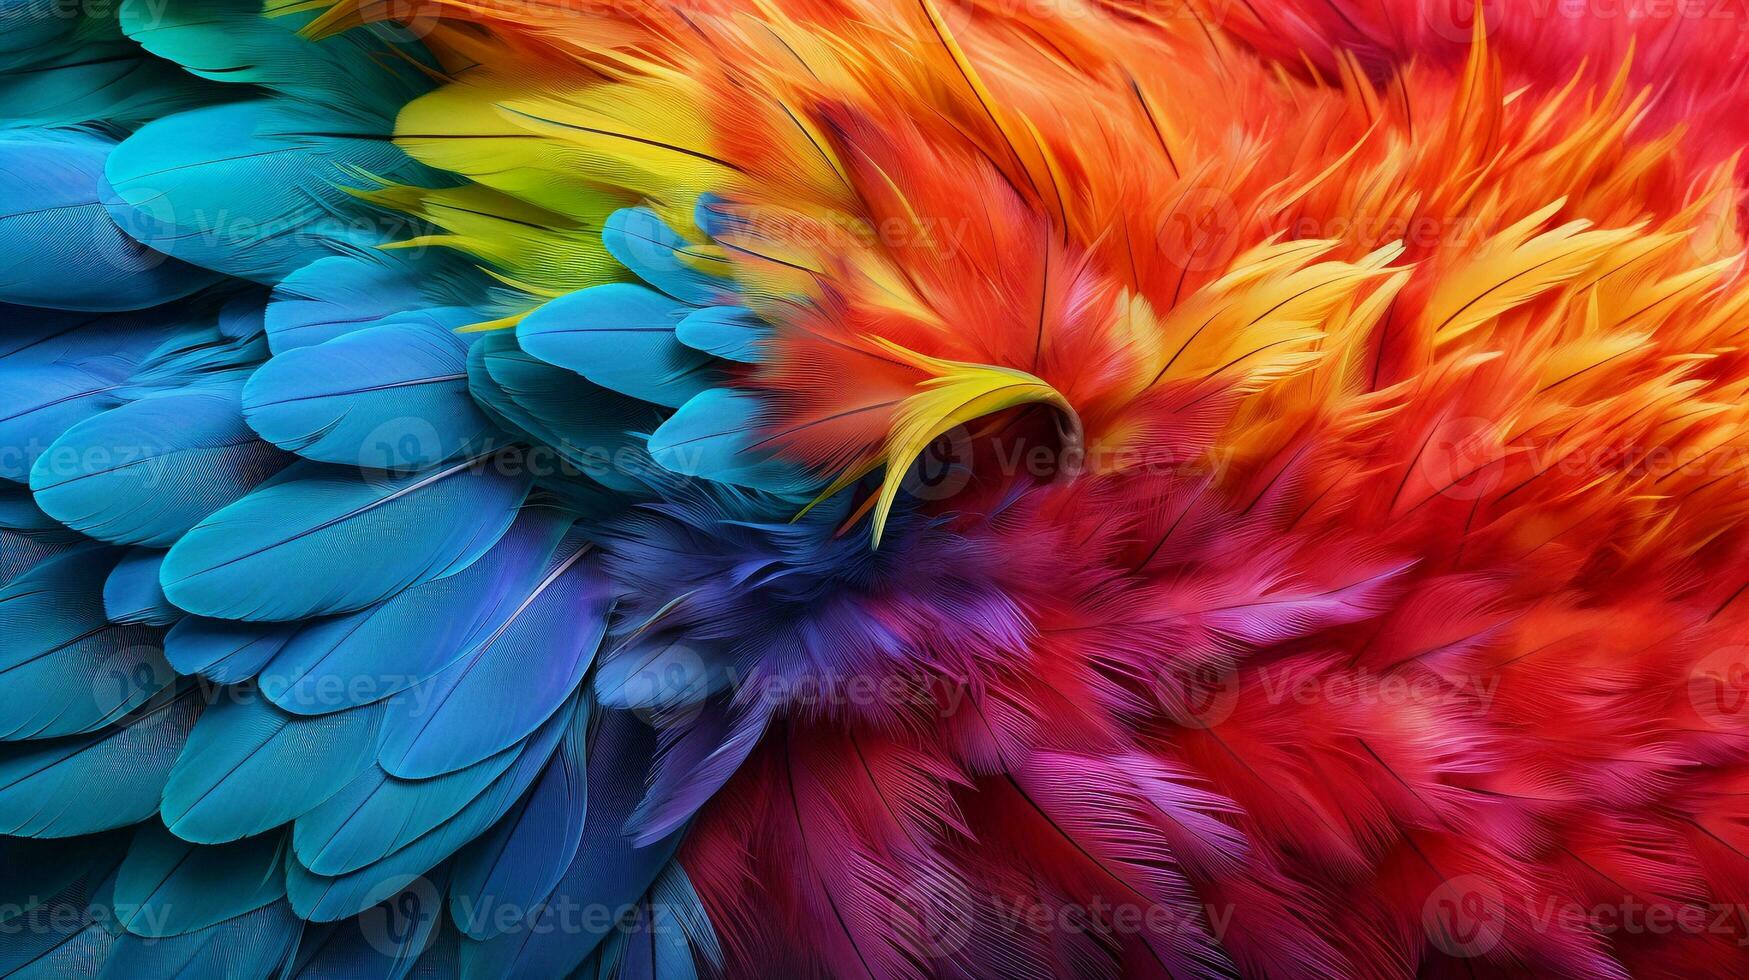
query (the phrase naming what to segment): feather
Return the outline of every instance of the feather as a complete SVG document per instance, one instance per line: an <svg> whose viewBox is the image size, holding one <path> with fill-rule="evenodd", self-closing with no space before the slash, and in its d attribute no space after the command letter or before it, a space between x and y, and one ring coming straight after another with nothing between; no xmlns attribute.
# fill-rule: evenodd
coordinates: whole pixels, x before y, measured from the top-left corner
<svg viewBox="0 0 1749 980"><path fill-rule="evenodd" d="M611 255L645 282L683 303L695 306L709 306L735 294L732 282L698 268L706 262L692 256L693 245L677 234L651 209L639 207L620 209L610 215L602 227L601 241Z"/></svg>
<svg viewBox="0 0 1749 980"><path fill-rule="evenodd" d="M648 790L630 815L624 831L639 846L653 844L680 829L737 772L764 735L771 716L771 706L762 704L734 708L717 699L701 709L691 723L665 725L659 733L659 746L651 768Z"/></svg>
<svg viewBox="0 0 1749 980"><path fill-rule="evenodd" d="M783 495L802 495L819 489L820 481L793 463L774 457L762 435L763 407L757 396L722 388L712 388L690 399L651 436L648 449L653 459L671 471Z"/></svg>
<svg viewBox="0 0 1749 980"><path fill-rule="evenodd" d="M625 493L640 494L645 486L634 476L641 442L637 434L653 431L663 420L659 408L582 380L572 372L533 357L518 346L514 332L504 331L487 335L470 349L468 360L469 389L476 402L505 427L526 434L532 440L557 452L563 461L604 486Z"/></svg>
<svg viewBox="0 0 1749 980"><path fill-rule="evenodd" d="M614 928L605 917L590 917L558 929L566 908L625 909L638 900L668 863L678 842L678 834L648 847L636 848L618 830L635 804L642 774L654 748L650 730L630 712L608 712L601 717L588 745L588 812L577 854L551 892L507 921L497 920L498 935L483 941L463 938L460 958L464 975L564 975L581 965Z"/></svg>
<svg viewBox="0 0 1749 980"><path fill-rule="evenodd" d="M677 407L709 387L717 379L709 357L677 341L674 328L690 308L652 290L630 284L609 284L575 292L551 301L524 318L517 327L517 340L522 349L542 360L574 372L603 387L658 405Z"/></svg>
<svg viewBox="0 0 1749 980"><path fill-rule="evenodd" d="M90 732L113 723L170 685L175 675L163 658L160 632L147 626L110 625L103 608L103 584L122 554L116 549L85 545L45 561L0 590L0 616L9 626L0 637L0 738L44 738Z"/></svg>
<svg viewBox="0 0 1749 980"><path fill-rule="evenodd" d="M430 66L429 58L414 44L393 44L371 32L356 32L313 43L298 36L299 29L313 19L307 12L292 12L270 19L258 7L219 0L124 0L119 9L120 29L156 56L176 63L199 76L219 82L260 86L308 103L330 106L337 115L380 122L391 119L400 106L430 85L421 69Z"/></svg>
<svg viewBox="0 0 1749 980"><path fill-rule="evenodd" d="M468 395L466 361L469 344L466 338L438 326L394 324L367 328L327 342L279 354L252 375L243 392L242 417L266 440L308 459L391 470L421 469L464 453L478 453L493 447L495 430Z"/></svg>
<svg viewBox="0 0 1749 980"><path fill-rule="evenodd" d="M168 695L154 699L116 725L91 734L49 741L17 743L0 746L0 833L37 837L65 837L94 833L150 819L157 811L165 782L204 704L195 685L185 684Z"/></svg>
<svg viewBox="0 0 1749 980"><path fill-rule="evenodd" d="M287 620L360 609L411 586L461 570L485 553L509 527L531 483L525 468L509 466L510 457L468 459L416 474L355 474L305 463L203 520L172 547L163 564L162 579L168 599L198 615L247 620ZM385 555L376 546L382 535L400 542L394 554Z"/></svg>
<svg viewBox="0 0 1749 980"><path fill-rule="evenodd" d="M407 778L427 778L472 764L524 738L554 713L581 681L605 635L614 597L599 569L584 559L590 546L574 535L554 553L541 577L472 633L461 656L449 667L389 702L377 760L390 773Z"/></svg>
<svg viewBox="0 0 1749 980"><path fill-rule="evenodd" d="M479 320L479 315L466 304L478 301L484 288L458 262L446 261L425 252L368 249L323 257L290 273L275 285L265 313L265 326L274 355L298 348L318 344L352 332L387 323L437 321L445 327L460 327Z"/></svg>
<svg viewBox="0 0 1749 980"><path fill-rule="evenodd" d="M683 344L726 360L748 363L761 361L764 348L773 338L772 329L747 308L733 306L714 306L696 310L684 316L676 326L676 336Z"/></svg>
<svg viewBox="0 0 1749 980"><path fill-rule="evenodd" d="M580 847L588 807L586 726L572 725L535 785L491 831L472 844L455 859L450 905L453 919L465 935L478 941L496 936L501 910L531 909L549 894Z"/></svg>
<svg viewBox="0 0 1749 980"><path fill-rule="evenodd" d="M92 975L100 968L115 941L109 916L113 905L114 873L126 840L115 834L86 840L83 852L67 853L65 848L17 848L0 858L0 874L21 888L0 924L0 973L10 978L50 978ZM42 874L43 868L55 868L53 876Z"/></svg>
<svg viewBox="0 0 1749 980"><path fill-rule="evenodd" d="M414 879L406 889L354 918L307 926L298 951L298 961L285 980L321 980L342 976L354 980L397 980L409 976L432 978L456 976L457 947L455 930L445 928L441 891L442 868Z"/></svg>
<svg viewBox="0 0 1749 980"><path fill-rule="evenodd" d="M551 716L519 754L514 765L453 816L419 838L377 862L338 877L319 876L295 862L288 866L288 894L300 915L313 921L328 921L356 914L406 887L406 882L444 861L500 820L540 774L568 726L588 724L588 710L575 698Z"/></svg>
<svg viewBox="0 0 1749 980"><path fill-rule="evenodd" d="M127 379L163 341L166 329L181 322L164 313L101 316L40 312L19 313L14 326L0 342L0 448L0 477L25 484L34 461L64 432L78 422L124 402Z"/></svg>
<svg viewBox="0 0 1749 980"><path fill-rule="evenodd" d="M198 675L220 684L237 684L255 677L300 630L302 623L248 623L194 616L183 616L165 637L165 657L179 674Z"/></svg>
<svg viewBox="0 0 1749 980"><path fill-rule="evenodd" d="M525 741L468 767L423 780L405 780L390 775L378 766L371 766L322 805L298 817L294 824L294 848L298 864L316 874L333 877L359 870L408 845L450 819L475 800L531 748Z"/></svg>
<svg viewBox="0 0 1749 980"><path fill-rule="evenodd" d="M104 164L115 144L88 133L43 130L0 133L0 220L0 302L59 309L108 311L141 309L186 296L216 280L212 274L166 257L130 238L107 219L100 197Z"/></svg>
<svg viewBox="0 0 1749 980"><path fill-rule="evenodd" d="M333 795L368 766L382 712L377 705L307 718L282 712L249 691L211 705L195 727L164 788L160 812L167 828L181 839L206 844L223 843L262 833L309 811Z"/></svg>
<svg viewBox="0 0 1749 980"><path fill-rule="evenodd" d="M178 68L149 55L130 42L118 40L89 40L63 50L55 46L41 48L29 63L0 65L0 103L9 106L8 127L60 128L97 123L113 128L131 129L151 119L204 104L209 98L207 87Z"/></svg>
<svg viewBox="0 0 1749 980"><path fill-rule="evenodd" d="M510 529L484 556L460 572L413 587L358 612L307 623L260 668L259 688L275 705L296 714L318 714L380 700L407 689L446 668L462 656L475 632L513 606L535 585L570 524L569 516L552 508L530 507L523 509Z"/></svg>
<svg viewBox="0 0 1749 980"><path fill-rule="evenodd" d="M336 118L306 106L254 100L205 107L154 120L131 135L110 153L105 169L110 190L104 201L114 222L137 240L186 262L237 277L271 283L321 257L386 243L398 235L393 222L378 217L343 189L361 172L396 179L412 179L425 172L375 133L373 124Z"/></svg>
<svg viewBox="0 0 1749 980"><path fill-rule="evenodd" d="M277 902L201 930L166 939L144 937L126 933L119 940L98 976L99 980L123 980L139 976L210 976L239 977L274 976L290 967L304 926L284 902Z"/></svg>
<svg viewBox="0 0 1749 980"><path fill-rule="evenodd" d="M115 892L119 924L131 934L148 938L168 938L202 930L284 899L283 836L272 834L217 846L197 846L172 835L154 820L140 824L116 877Z"/></svg>
<svg viewBox="0 0 1749 980"><path fill-rule="evenodd" d="M167 548L210 514L243 498L252 488L287 465L289 457L255 437L239 416L239 385L226 385L144 398L91 417L63 432L31 468L31 485L40 508L64 524L103 541Z"/></svg>
<svg viewBox="0 0 1749 980"><path fill-rule="evenodd" d="M184 615L164 598L159 579L159 570L164 552L147 549L135 548L126 552L105 581L103 592L103 604L106 616L113 622L165 627L172 625Z"/></svg>

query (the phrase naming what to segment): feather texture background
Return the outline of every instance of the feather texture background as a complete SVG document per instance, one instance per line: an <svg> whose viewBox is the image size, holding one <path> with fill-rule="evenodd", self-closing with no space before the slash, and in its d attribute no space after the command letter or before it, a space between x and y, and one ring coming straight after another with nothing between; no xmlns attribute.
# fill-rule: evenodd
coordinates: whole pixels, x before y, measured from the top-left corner
<svg viewBox="0 0 1749 980"><path fill-rule="evenodd" d="M1713 4L1053 0L697 0L579 5L550 0L141 0L79 5L0 1L0 977L402 978L1743 976L1749 962L1749 301L1743 239L1749 11Z"/></svg>

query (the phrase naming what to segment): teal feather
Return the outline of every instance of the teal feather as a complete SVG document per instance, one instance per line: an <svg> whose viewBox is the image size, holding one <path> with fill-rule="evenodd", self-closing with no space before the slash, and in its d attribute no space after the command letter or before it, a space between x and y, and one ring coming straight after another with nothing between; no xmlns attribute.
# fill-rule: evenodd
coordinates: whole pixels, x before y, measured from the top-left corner
<svg viewBox="0 0 1749 980"><path fill-rule="evenodd" d="M348 249L373 247L415 234L417 225L362 204L347 188L360 186L366 173L388 181L433 182L438 178L385 139L374 124L353 122L309 106L255 100L200 108L157 119L134 132L109 154L106 171L111 193L104 200L115 223L137 240L187 262L236 277L271 283L318 259Z"/></svg>
<svg viewBox="0 0 1749 980"><path fill-rule="evenodd" d="M131 934L151 938L167 938L202 930L281 900L285 893L283 864L284 834L269 834L217 846L195 845L173 835L155 820L140 824L116 878L115 895L119 924Z"/></svg>
<svg viewBox="0 0 1749 980"><path fill-rule="evenodd" d="M298 31L317 15L311 11L268 17L259 4L220 0L123 0L118 14L121 30L155 56L177 63L197 76L229 84L248 84L281 93L300 102L324 107L329 115L386 124L405 103L434 86L425 69L437 66L418 45L389 43L379 32L350 31L315 42L298 36Z"/></svg>
<svg viewBox="0 0 1749 980"><path fill-rule="evenodd" d="M167 687L175 677L162 655L161 632L148 626L110 624L103 609L103 585L122 553L118 550L86 544L45 561L0 590L0 621L7 625L0 633L0 739L43 738L86 733L113 723Z"/></svg>
<svg viewBox="0 0 1749 980"><path fill-rule="evenodd" d="M309 459L387 469L421 469L465 452L480 452L502 439L468 394L467 369L468 337L441 327L404 323L371 327L323 343L278 354L251 377L243 393L242 409L245 420L266 440Z"/></svg>
<svg viewBox="0 0 1749 980"><path fill-rule="evenodd" d="M531 484L526 470L507 457L463 460L437 469L411 474L369 474L303 464L202 521L170 549L162 573L166 595L178 606L200 615L247 620L291 620L360 609L413 586L463 569L484 554L507 530ZM395 541L393 550L380 547L383 541Z"/></svg>
<svg viewBox="0 0 1749 980"><path fill-rule="evenodd" d="M290 715L245 690L222 699L208 708L195 727L164 788L161 815L170 831L183 839L206 844L222 843L260 834L313 809L342 788L369 764L382 711L377 705L312 717Z"/></svg>
<svg viewBox="0 0 1749 980"><path fill-rule="evenodd" d="M118 543L167 548L208 515L244 497L254 487L284 467L291 458L256 437L239 415L241 385L231 384L153 396L101 413L70 428L33 464L30 482L40 508L66 525L96 538Z"/></svg>
<svg viewBox="0 0 1749 980"><path fill-rule="evenodd" d="M183 617L182 611L171 605L164 596L159 579L159 570L164 553L153 549L135 548L126 552L105 581L103 592L103 604L106 615L112 622L156 626L170 626Z"/></svg>
<svg viewBox="0 0 1749 980"><path fill-rule="evenodd" d="M69 837L123 827L151 818L157 812L163 787L204 705L197 685L185 684L163 697L155 699L114 727L71 738L0 745L0 833L36 837Z"/></svg>
<svg viewBox="0 0 1749 980"><path fill-rule="evenodd" d="M584 381L574 373L534 357L519 347L513 331L488 334L469 351L468 366L470 392L476 402L506 428L524 433L534 442L557 453L564 462L602 485L622 493L642 494L647 486L636 478L637 465L644 461L641 436L657 428L664 414L655 406Z"/></svg>
<svg viewBox="0 0 1749 980"><path fill-rule="evenodd" d="M674 328L692 308L658 292L638 285L614 283L577 291L552 300L525 317L517 327L517 340L524 350L540 359L570 370L600 386L649 402L674 409L721 380L713 358L678 341Z"/></svg>
<svg viewBox="0 0 1749 980"><path fill-rule="evenodd" d="M96 975L97 980L137 980L142 977L191 978L209 977L238 978L276 977L290 968L304 925L284 902L277 902L200 930L169 938L142 937L129 932L122 935Z"/></svg>
<svg viewBox="0 0 1749 980"><path fill-rule="evenodd" d="M684 475L700 477L782 495L807 495L818 491L823 482L792 463L776 458L768 439L763 434L761 400L755 394L724 388L713 388L691 399L656 430L649 440L649 454L666 469Z"/></svg>

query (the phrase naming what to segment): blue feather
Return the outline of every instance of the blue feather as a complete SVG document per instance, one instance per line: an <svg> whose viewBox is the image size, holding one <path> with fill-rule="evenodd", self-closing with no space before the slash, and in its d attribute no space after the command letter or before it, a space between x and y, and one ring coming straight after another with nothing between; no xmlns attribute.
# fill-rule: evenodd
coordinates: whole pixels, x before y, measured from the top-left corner
<svg viewBox="0 0 1749 980"><path fill-rule="evenodd" d="M183 617L183 612L170 604L163 594L159 579L159 569L164 553L156 550L137 548L128 551L107 578L103 589L103 605L109 620L118 623L134 623L157 626L170 626Z"/></svg>
<svg viewBox="0 0 1749 980"><path fill-rule="evenodd" d="M72 537L71 532L66 531L62 525L37 507L33 497L27 489L12 484L0 483L0 528L31 533L58 532L60 537Z"/></svg>
<svg viewBox="0 0 1749 980"><path fill-rule="evenodd" d="M443 867L413 880L404 890L355 917L307 926L295 967L283 980L397 980L409 976L435 980L457 976L457 942L454 930L443 928L443 904L441 890Z"/></svg>
<svg viewBox="0 0 1749 980"><path fill-rule="evenodd" d="M527 745L520 744L471 766L427 780L404 780L390 775L377 766L372 765L331 798L294 822L294 847L298 863L318 875L336 876L354 871L387 857L455 816L517 762Z"/></svg>
<svg viewBox="0 0 1749 980"><path fill-rule="evenodd" d="M443 861L501 819L541 773L567 726L588 724L587 706L575 697L549 719L527 743L513 766L452 818L382 860L345 875L330 877L314 874L295 861L288 865L288 895L299 914L313 921L331 921L367 909L405 887L407 882Z"/></svg>
<svg viewBox="0 0 1749 980"><path fill-rule="evenodd" d="M764 348L772 333L771 328L749 309L737 306L715 306L696 310L686 315L676 326L676 336L684 344L723 359L747 363L758 363L762 358Z"/></svg>
<svg viewBox="0 0 1749 980"><path fill-rule="evenodd" d="M360 609L413 586L465 568L487 551L509 527L532 482L525 469L503 457L466 460L415 474L360 474L304 463L199 523L171 548L162 569L165 592L172 602L198 615L245 620L289 620Z"/></svg>
<svg viewBox="0 0 1749 980"><path fill-rule="evenodd" d="M382 713L378 705L313 717L290 715L247 690L233 693L209 707L195 727L164 788L161 815L167 827L180 838L200 843L222 843L262 833L315 808L368 767Z"/></svg>
<svg viewBox="0 0 1749 980"><path fill-rule="evenodd" d="M537 358L578 373L594 383L632 397L668 407L678 407L719 380L712 358L679 342L674 333L677 324L692 308L653 290L641 286L615 283L588 288L556 298L527 315L516 328L519 345Z"/></svg>
<svg viewBox="0 0 1749 980"><path fill-rule="evenodd" d="M498 910L530 910L551 891L579 848L588 809L587 750L584 726L573 725L534 787L491 832L474 843L456 859L451 894L452 917L465 934L474 939L488 939L498 933Z"/></svg>
<svg viewBox="0 0 1749 980"><path fill-rule="evenodd" d="M117 549L87 545L48 559L0 590L0 621L7 625L0 633L0 738L43 738L89 732L114 722L168 686L175 678L161 651L161 632L151 627L109 624L103 608L103 585L121 554Z"/></svg>
<svg viewBox="0 0 1749 980"><path fill-rule="evenodd" d="M563 976L581 965L613 929L613 924L586 917L580 922L566 909L587 908L623 909L638 901L670 860L679 841L679 834L647 847L633 847L620 830L636 803L654 748L653 732L630 712L604 712L591 736L588 753L588 814L579 850L557 885L530 913L489 940L463 939L461 956L463 976Z"/></svg>
<svg viewBox="0 0 1749 980"><path fill-rule="evenodd" d="M165 657L179 674L198 675L220 684L237 684L255 677L302 628L303 623L248 623L186 615L170 630L165 639Z"/></svg>
<svg viewBox="0 0 1749 980"><path fill-rule="evenodd" d="M195 845L174 836L154 820L140 824L116 878L115 895L119 924L136 936L167 938L200 930L281 900L284 896L284 835L274 834L216 846Z"/></svg>
<svg viewBox="0 0 1749 980"><path fill-rule="evenodd" d="M722 950L699 897L681 867L672 861L652 885L649 893L639 905L629 923L609 937L598 952L601 976L610 976L618 980L697 980L699 958L718 970L722 965Z"/></svg>
<svg viewBox="0 0 1749 980"><path fill-rule="evenodd" d="M512 330L489 334L470 349L468 360L470 394L505 427L525 433L534 441L557 452L564 461L602 485L622 493L641 494L647 489L631 472L645 459L638 433L647 433L661 424L663 413L655 406L589 383L570 371L539 360L520 348Z"/></svg>
<svg viewBox="0 0 1749 980"><path fill-rule="evenodd" d="M63 535L58 535L51 532L22 532L0 527L0 587L9 585L21 575L48 559L69 549L76 542Z"/></svg>
<svg viewBox="0 0 1749 980"><path fill-rule="evenodd" d="M449 666L466 650L469 637L507 604L514 604L534 586L570 524L570 516L548 507L524 508L511 528L482 558L460 572L406 590L381 603L350 614L304 624L261 671L259 686L269 699L284 709L298 714L319 714L385 698L417 683Z"/></svg>
<svg viewBox="0 0 1749 980"><path fill-rule="evenodd" d="M166 257L127 236L108 219L100 197L105 162L115 143L90 133L32 130L0 133L0 295L0 301L48 308L107 311L141 309L183 297L217 280L213 274Z"/></svg>
<svg viewBox="0 0 1749 980"><path fill-rule="evenodd" d="M466 651L449 668L389 701L377 760L388 772L407 778L426 778L469 765L525 738L562 705L583 678L605 634L614 599L609 584L594 565L583 560L587 544L575 536L555 553L540 581L470 636Z"/></svg>
<svg viewBox="0 0 1749 980"><path fill-rule="evenodd" d="M0 852L0 879L19 887L4 895L6 910L0 912L0 975L13 980L57 980L95 975L114 944L112 908L115 875L125 834L79 840L76 851L54 844L44 848L34 841L9 841Z"/></svg>
<svg viewBox="0 0 1749 980"><path fill-rule="evenodd" d="M196 685L186 684L168 696L152 701L121 724L92 734L43 742L16 743L0 746L0 833L44 837L81 835L131 825L156 814L164 784L204 704Z"/></svg>
<svg viewBox="0 0 1749 980"><path fill-rule="evenodd" d="M649 453L665 468L683 475L700 477L782 495L805 495L817 491L822 482L796 465L776 457L769 441L761 435L762 406L759 398L751 393L715 387L689 400L649 438Z"/></svg>
<svg viewBox="0 0 1749 980"><path fill-rule="evenodd" d="M96 538L118 543L167 548L208 515L236 501L289 462L288 456L257 438L240 417L239 384L148 397L92 417L68 429L33 465L30 482L40 508L68 526Z"/></svg>
<svg viewBox="0 0 1749 980"><path fill-rule="evenodd" d="M393 324L369 328L317 345L277 355L252 376L244 390L242 412L249 425L270 442L310 459L387 469L423 468L465 452L480 452L498 441L496 430L468 395L467 368L468 337L440 327L415 324Z"/></svg>
<svg viewBox="0 0 1749 980"><path fill-rule="evenodd" d="M280 354L384 323L428 323L452 329L487 318L470 306L483 300L488 289L477 271L444 251L363 249L321 258L291 273L275 286L266 313L266 327L272 352Z"/></svg>
<svg viewBox="0 0 1749 980"><path fill-rule="evenodd" d="M104 199L115 222L136 239L187 262L242 278L272 283L301 267L343 249L380 245L414 233L414 224L368 209L344 188L361 183L360 172L398 183L437 180L379 134L377 124L354 122L310 106L251 101L204 107L155 120L136 131L111 152L105 169L112 193Z"/></svg>
<svg viewBox="0 0 1749 980"><path fill-rule="evenodd" d="M694 246L672 230L655 212L646 207L620 209L609 216L602 229L602 244L612 256L646 282L681 302L696 306L707 306L733 298L736 290L733 282L698 270L700 256Z"/></svg>
<svg viewBox="0 0 1749 980"><path fill-rule="evenodd" d="M164 341L165 334L182 326L180 321L160 312L103 316L40 311L19 312L10 332L0 339L0 478L24 484L35 461L67 428L98 413L123 403L130 377ZM12 315L15 311L0 307L0 311Z"/></svg>
<svg viewBox="0 0 1749 980"><path fill-rule="evenodd" d="M277 976L289 968L304 927L285 902L278 902L198 931L166 939L142 937L127 932L120 937L96 980L137 980L142 977L191 978L253 978Z"/></svg>

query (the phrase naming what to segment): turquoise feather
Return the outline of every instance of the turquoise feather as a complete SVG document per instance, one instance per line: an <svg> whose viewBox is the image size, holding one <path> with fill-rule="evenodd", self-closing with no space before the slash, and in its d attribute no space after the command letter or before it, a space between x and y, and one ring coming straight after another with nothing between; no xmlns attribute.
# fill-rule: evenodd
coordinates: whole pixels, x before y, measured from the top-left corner
<svg viewBox="0 0 1749 980"><path fill-rule="evenodd" d="M68 429L33 465L30 482L40 508L66 525L101 540L162 548L170 546L208 515L238 500L289 462L288 456L257 438L238 414L241 385L231 384L148 397L97 415Z"/></svg>
<svg viewBox="0 0 1749 980"><path fill-rule="evenodd" d="M468 395L467 378L468 337L440 327L414 324L391 324L364 329L320 344L279 354L254 373L243 392L242 417L266 440L309 459L387 469L421 469L462 453L483 451L500 440L496 429Z"/></svg>
<svg viewBox="0 0 1749 980"><path fill-rule="evenodd" d="M223 845L207 846L193 844L172 835L154 820L140 825L117 875L115 891L119 924L131 934L151 938L167 938L202 930L281 900L284 896L284 834L269 834Z"/></svg>
<svg viewBox="0 0 1749 980"><path fill-rule="evenodd" d="M178 606L200 615L232 619L281 621L352 611L383 600L407 588L465 568L487 551L507 530L531 484L529 475L509 457L484 457L414 474L369 474L305 463L202 521L171 548L161 571L166 594ZM396 541L395 549L380 548L382 541Z"/></svg>
<svg viewBox="0 0 1749 980"><path fill-rule="evenodd" d="M537 358L570 370L603 387L640 399L674 409L721 380L711 357L680 342L675 335L676 324L693 308L646 287L616 283L588 288L552 300L524 318L517 327L517 340L523 349Z"/></svg>
<svg viewBox="0 0 1749 980"><path fill-rule="evenodd" d="M293 716L246 692L211 705L198 721L164 788L160 813L167 828L181 839L208 844L223 843L263 833L317 807L368 766L381 716L379 705L313 717Z"/></svg>

